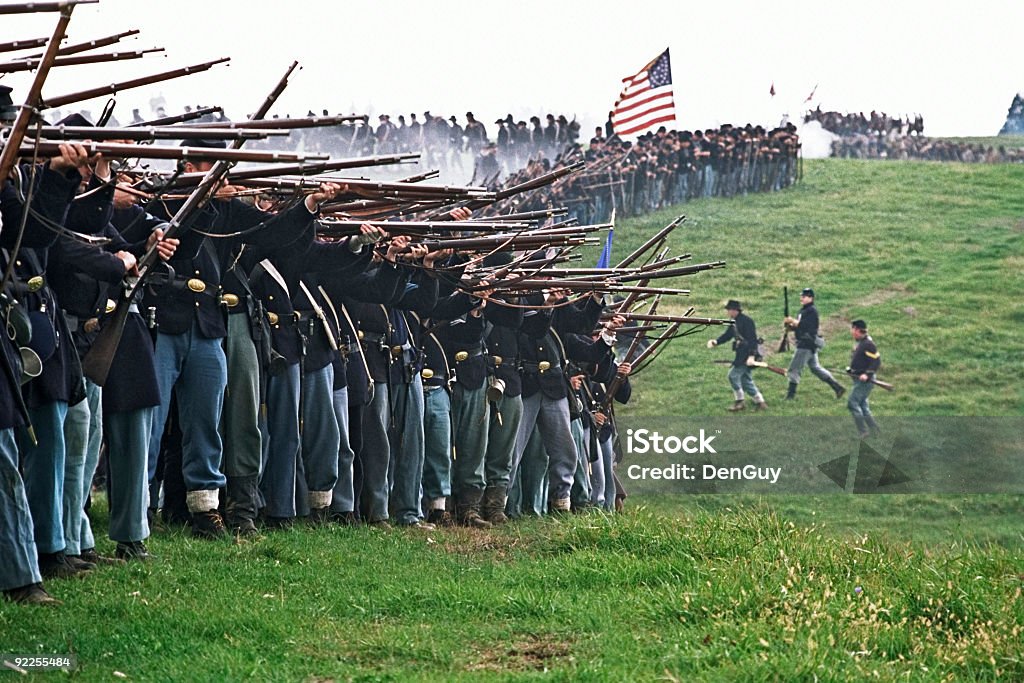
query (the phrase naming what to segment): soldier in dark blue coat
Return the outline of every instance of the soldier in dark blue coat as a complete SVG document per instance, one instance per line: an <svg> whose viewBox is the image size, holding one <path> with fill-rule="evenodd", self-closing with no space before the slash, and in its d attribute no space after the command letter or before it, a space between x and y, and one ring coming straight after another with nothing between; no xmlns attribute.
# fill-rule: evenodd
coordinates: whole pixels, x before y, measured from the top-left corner
<svg viewBox="0 0 1024 683"><path fill-rule="evenodd" d="M13 258L13 276L10 287L28 310L33 326L33 346L42 361L42 372L23 386L23 393L36 434L35 440L25 431L19 437L26 489L33 515L36 542L40 555L43 574L63 571L62 566L69 563L79 569L94 568L78 559L68 560L64 521L66 460L64 425L69 406L84 399L84 386L80 362L57 295L46 279L50 248L23 246ZM98 158L94 163L82 167L80 189L91 191L72 205L64 222L67 227L81 233L92 234L102 231L110 216L112 189L104 189L103 183L111 179L109 162ZM69 512L74 515L77 526L71 549L72 554L80 554L81 517L78 510ZM73 458L71 487L81 488L81 461ZM82 503L80 491L74 498L76 506Z"/></svg>
<svg viewBox="0 0 1024 683"><path fill-rule="evenodd" d="M6 368L0 382L0 515L0 588L7 599L20 603L54 604L59 603L42 588L41 564L49 576L65 576L77 573L63 558L63 547L40 557L34 534L30 505L18 465L19 459L15 430L25 428L18 380L20 361L14 340L4 334L0 346ZM49 228L63 225L69 205L81 181L79 170L90 161L81 145L61 145L62 155L34 169L27 166L16 167L14 172L18 177L21 190L27 190L32 182L32 212L28 213L24 231L19 236L19 228L25 208L22 197L11 178L0 178L0 244L6 256L19 241L23 247L47 247L55 241L59 233ZM0 119L14 115L9 89L0 86ZM9 319L14 298L6 293L4 316Z"/></svg>
<svg viewBox="0 0 1024 683"><path fill-rule="evenodd" d="M549 493L549 508L555 512L567 512L570 508L570 492L578 458L570 427L568 379L564 372L569 359L581 362L600 362L614 346L614 330L623 323L620 317L609 323L599 342L586 341L577 333L581 330L590 331L598 320L602 306L594 297L587 297L585 306L562 305L554 311L551 327L531 329L532 324L524 320L524 331L520 338L520 349L523 372L523 418L520 422L512 471L513 482L534 426L539 427L548 457ZM563 292L553 291L546 301L546 305L565 304ZM530 500L534 493L523 490L523 500Z"/></svg>
<svg viewBox="0 0 1024 683"><path fill-rule="evenodd" d="M880 365L880 354L874 341L868 333L866 321L857 319L851 323L851 335L856 343L851 355L849 374L853 377L854 385L848 400L848 407L857 428L859 437L863 438L880 433L880 429L874 419L869 406L869 397L874 385L872 381Z"/></svg>
<svg viewBox="0 0 1024 683"><path fill-rule="evenodd" d="M708 342L708 348L713 348L732 339L735 354L728 377L731 386L734 392L734 403L728 410L732 412L743 410L745 406L745 392L750 395L755 404L755 410L764 410L766 406L763 396L754 383L752 377L752 370L748 363L749 358L759 359L757 333L754 321L743 313L740 302L735 300L729 300L726 305L727 314L734 320L734 324L726 329L722 335Z"/></svg>
<svg viewBox="0 0 1024 683"><path fill-rule="evenodd" d="M132 304L101 395L109 474L108 501L110 516L108 535L116 544L116 557L125 560L146 560L150 558L145 542L150 533L147 514L148 500L147 462L153 415L160 399L154 365L152 341L146 322L136 306ZM140 255L155 245L161 259L171 258L178 243L176 239L163 239L163 222L133 205L131 196L117 191L114 197L114 212L103 234L109 241L101 253L74 242L62 243L55 255L59 261L56 265L61 274L55 283L68 292L64 304L79 331L76 335L82 339L81 353L103 324L104 317L112 311L110 299L122 279L129 260L126 255ZM80 274L92 273L91 283ZM84 477L83 484L90 482L92 477Z"/></svg>
<svg viewBox="0 0 1024 683"><path fill-rule="evenodd" d="M151 481L159 451L159 441L167 419L172 391L176 392L183 436L182 453L186 500L192 519L192 532L196 537L217 538L227 533L218 510L220 489L227 482L221 471L223 444L219 429L227 374L226 360L221 341L227 334L227 317L222 304L221 278L228 258L238 240L269 248L287 245L301 238L318 212L319 204L334 197L341 188L329 183L290 208L271 217L237 199L215 199L208 204L192 226L206 234L221 234L217 240L191 229L183 234L179 248L170 263L176 274L173 281L156 288L155 294L147 296L146 305L156 307L156 364L161 400L154 422L150 451ZM186 172L206 172L213 166L210 162L184 163ZM170 201L161 207L169 218L181 205Z"/></svg>
<svg viewBox="0 0 1024 683"><path fill-rule="evenodd" d="M810 288L804 288L801 292L800 299L802 306L797 318L788 317L784 321L784 326L793 330L796 341L796 350L788 370L789 384L785 400L794 400L803 367L807 365L813 374L831 387L838 399L845 393L845 388L837 382L831 374L821 366L818 360L819 344L823 343L819 335L819 315L814 303L814 291Z"/></svg>

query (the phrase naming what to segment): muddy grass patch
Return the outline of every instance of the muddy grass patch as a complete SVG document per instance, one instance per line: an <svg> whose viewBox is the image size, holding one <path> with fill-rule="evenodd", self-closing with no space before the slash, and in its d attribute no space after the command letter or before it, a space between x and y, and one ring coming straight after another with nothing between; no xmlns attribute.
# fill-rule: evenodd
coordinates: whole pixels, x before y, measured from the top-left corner
<svg viewBox="0 0 1024 683"><path fill-rule="evenodd" d="M485 671L504 672L527 671L546 671L552 668L562 668L566 660L572 661L571 640L564 636L551 634L533 634L520 638L510 644L500 644L478 651L475 660L466 666L466 671Z"/></svg>

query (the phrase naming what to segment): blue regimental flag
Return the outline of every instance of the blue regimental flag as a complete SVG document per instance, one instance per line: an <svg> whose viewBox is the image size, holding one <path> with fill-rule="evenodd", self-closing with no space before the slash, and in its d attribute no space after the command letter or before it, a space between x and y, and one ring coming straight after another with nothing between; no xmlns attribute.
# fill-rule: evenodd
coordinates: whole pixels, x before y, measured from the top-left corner
<svg viewBox="0 0 1024 683"><path fill-rule="evenodd" d="M597 268L607 268L611 267L611 257L614 232L614 227L611 227L608 232L605 243L598 261L596 265Z"/></svg>

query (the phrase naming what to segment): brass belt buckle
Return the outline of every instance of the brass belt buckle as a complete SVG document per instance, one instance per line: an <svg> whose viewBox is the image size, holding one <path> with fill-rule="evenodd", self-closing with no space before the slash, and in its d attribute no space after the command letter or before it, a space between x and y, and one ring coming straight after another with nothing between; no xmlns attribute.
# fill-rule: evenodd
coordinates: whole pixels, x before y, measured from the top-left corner
<svg viewBox="0 0 1024 683"><path fill-rule="evenodd" d="M364 338L364 333L362 330L358 330L357 333L357 337L359 340L363 340Z"/></svg>
<svg viewBox="0 0 1024 683"><path fill-rule="evenodd" d="M469 355L468 351L459 351L454 355L456 362L462 362L468 359Z"/></svg>
<svg viewBox="0 0 1024 683"><path fill-rule="evenodd" d="M551 363L547 361L542 361L538 363L538 368L539 372L543 373L551 368Z"/></svg>
<svg viewBox="0 0 1024 683"><path fill-rule="evenodd" d="M498 355L494 355L496 356L493 356L495 367L499 367L501 366L503 362L503 358Z"/></svg>
<svg viewBox="0 0 1024 683"><path fill-rule="evenodd" d="M421 372L423 378L428 380L434 377L434 371L429 368L423 368L422 373Z"/></svg>
<svg viewBox="0 0 1024 683"><path fill-rule="evenodd" d="M232 308L238 305L241 299L235 294L231 293L226 293L221 296L221 300L228 308Z"/></svg>
<svg viewBox="0 0 1024 683"><path fill-rule="evenodd" d="M196 293L203 293L206 289L206 283L198 278L189 278L186 284L188 288L192 291Z"/></svg>
<svg viewBox="0 0 1024 683"><path fill-rule="evenodd" d="M390 354L395 358L399 358L402 354L402 350L403 352L402 346L397 345L390 347Z"/></svg>
<svg viewBox="0 0 1024 683"><path fill-rule="evenodd" d="M27 281L26 285L29 292L35 292L41 289L45 285L44 279L41 275L37 275L32 277Z"/></svg>
<svg viewBox="0 0 1024 683"><path fill-rule="evenodd" d="M268 322L272 325L277 325L279 321L279 315L273 312L267 312Z"/></svg>
<svg viewBox="0 0 1024 683"><path fill-rule="evenodd" d="M114 312L116 308L116 303L111 299L107 299L105 305L105 313L109 314Z"/></svg>

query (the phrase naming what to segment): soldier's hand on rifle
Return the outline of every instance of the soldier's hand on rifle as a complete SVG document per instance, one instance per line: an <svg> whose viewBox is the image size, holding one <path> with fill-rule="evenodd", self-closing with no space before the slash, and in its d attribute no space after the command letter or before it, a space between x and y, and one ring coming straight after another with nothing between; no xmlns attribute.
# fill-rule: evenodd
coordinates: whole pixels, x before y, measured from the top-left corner
<svg viewBox="0 0 1024 683"><path fill-rule="evenodd" d="M381 228L368 224L364 224L360 226L358 234L349 238L349 244L350 250L354 253L361 251L362 247L374 244L387 237L386 231Z"/></svg>
<svg viewBox="0 0 1024 683"><path fill-rule="evenodd" d="M608 419L606 415L602 411L598 411L593 414L594 420L598 427L603 427L607 423Z"/></svg>
<svg viewBox="0 0 1024 683"><path fill-rule="evenodd" d="M582 374L577 375L570 376L570 383L574 391L579 391L582 385L583 380L585 376Z"/></svg>
<svg viewBox="0 0 1024 683"><path fill-rule="evenodd" d="M119 182L114 191L113 204L115 209L124 209L128 208L135 203L136 196L122 189L122 184ZM126 182L125 187L131 187Z"/></svg>
<svg viewBox="0 0 1024 683"><path fill-rule="evenodd" d="M862 373L858 378L861 382L867 382L871 379L870 378L866 373Z"/></svg>
<svg viewBox="0 0 1024 683"><path fill-rule="evenodd" d="M708 349L712 349L718 345L718 343L716 339L709 339L706 345Z"/></svg>
<svg viewBox="0 0 1024 683"><path fill-rule="evenodd" d="M563 300L568 297L568 291L564 289L551 289L549 292L545 300L545 304L553 304Z"/></svg>
<svg viewBox="0 0 1024 683"><path fill-rule="evenodd" d="M152 232L147 240L146 249L147 251L155 245L157 254L164 261L170 260L173 256L179 244L179 240L175 238L164 239L164 230L157 228Z"/></svg>
<svg viewBox="0 0 1024 683"><path fill-rule="evenodd" d="M616 374L623 378L627 377L631 372L631 364L626 362L619 364L616 370Z"/></svg>
<svg viewBox="0 0 1024 683"><path fill-rule="evenodd" d="M400 252L408 246L409 242L409 236L405 235L398 235L392 238L387 250L386 258L389 262L394 263L398 257Z"/></svg>
<svg viewBox="0 0 1024 683"><path fill-rule="evenodd" d="M122 261L124 265L126 274L132 273L133 274L137 274L137 262L136 257L132 253L125 251L117 251L114 255Z"/></svg>
<svg viewBox="0 0 1024 683"><path fill-rule="evenodd" d="M423 259L423 263L424 267L430 269L434 268L437 261L439 260L443 261L450 257L454 253L454 249L439 249L441 250L431 251L426 254Z"/></svg>
<svg viewBox="0 0 1024 683"><path fill-rule="evenodd" d="M81 143L59 143L60 155L50 159L49 164L50 169L62 173L74 169L81 168L93 162L97 157L90 157L84 146Z"/></svg>
<svg viewBox="0 0 1024 683"><path fill-rule="evenodd" d="M795 329L798 325L798 321L794 318L790 316L784 317L784 326L790 329Z"/></svg>
<svg viewBox="0 0 1024 683"><path fill-rule="evenodd" d="M337 183L328 182L320 184L318 191L312 193L305 198L305 207L312 213L318 212L321 204L325 202L333 200L337 195L348 190L348 186Z"/></svg>
<svg viewBox="0 0 1024 683"><path fill-rule="evenodd" d="M403 255L404 260L411 261L415 261L423 259L429 252L429 248L422 244L415 244L410 246L410 250Z"/></svg>
<svg viewBox="0 0 1024 683"><path fill-rule="evenodd" d="M613 333L619 328L625 324L626 320L624 316L620 315L615 315L605 323L605 327L606 331Z"/></svg>
<svg viewBox="0 0 1024 683"><path fill-rule="evenodd" d="M471 217L472 211L465 207L458 207L449 212L449 216L455 221L459 221L466 220Z"/></svg>

